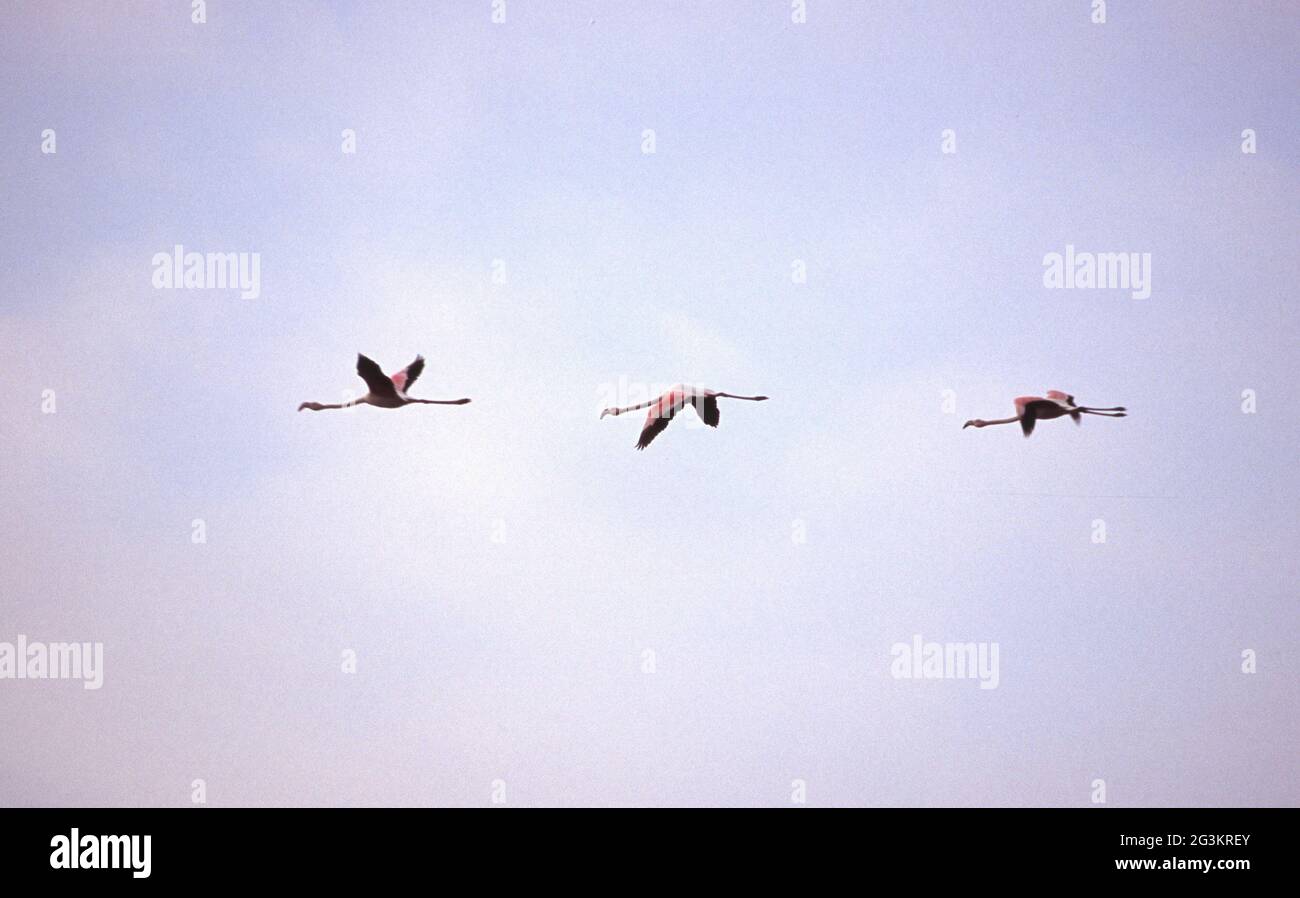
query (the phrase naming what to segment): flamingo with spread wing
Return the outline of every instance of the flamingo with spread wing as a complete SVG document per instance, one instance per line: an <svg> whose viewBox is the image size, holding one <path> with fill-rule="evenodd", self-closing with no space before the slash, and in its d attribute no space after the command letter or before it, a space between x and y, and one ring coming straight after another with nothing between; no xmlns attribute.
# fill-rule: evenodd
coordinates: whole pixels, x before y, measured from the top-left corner
<svg viewBox="0 0 1300 898"><path fill-rule="evenodd" d="M1046 397L1022 396L1014 400L1016 416L993 420L971 419L962 426L981 428L992 425L1019 422L1026 438L1032 433L1037 421L1052 419L1068 415L1079 425L1082 414L1087 414L1111 417L1126 417L1125 407L1096 408L1077 405L1073 396L1060 391L1047 391Z"/></svg>
<svg viewBox="0 0 1300 898"><path fill-rule="evenodd" d="M423 371L425 362L422 356L418 356L410 365L389 377L384 374L378 364L364 355L358 354L356 371L367 384L368 393L358 399L342 404L323 404L315 402L303 402L297 411L306 409L314 411L345 408L366 404L381 408L398 408L412 404L462 405L470 402L469 397L453 400L429 400L410 397L407 392Z"/></svg>
<svg viewBox="0 0 1300 898"><path fill-rule="evenodd" d="M767 396L743 396L678 384L652 401L621 408L606 408L601 413L601 418L610 415L617 416L627 412L646 408L650 409L636 446L637 450L643 450L666 428L678 411L690 404L705 423L711 427L718 427L720 416L717 398L729 398L750 401L767 401Z"/></svg>

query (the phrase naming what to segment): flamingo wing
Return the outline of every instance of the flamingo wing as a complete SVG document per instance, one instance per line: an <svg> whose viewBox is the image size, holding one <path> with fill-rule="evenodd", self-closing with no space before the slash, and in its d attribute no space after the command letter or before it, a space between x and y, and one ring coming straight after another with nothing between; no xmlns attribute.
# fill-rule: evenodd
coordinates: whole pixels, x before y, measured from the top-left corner
<svg viewBox="0 0 1300 898"><path fill-rule="evenodd" d="M639 450L643 450L661 433L665 430L672 419L684 405L683 393L676 390L672 390L660 396L650 408L636 447Z"/></svg>
<svg viewBox="0 0 1300 898"><path fill-rule="evenodd" d="M1075 406L1076 404L1074 397L1061 391L1053 390L1049 390L1046 394L1047 398L1052 399L1070 406Z"/></svg>
<svg viewBox="0 0 1300 898"><path fill-rule="evenodd" d="M393 381L383 373L378 364L362 354L358 354L357 363L357 373L366 383L370 393L377 397L398 398L398 394Z"/></svg>
<svg viewBox="0 0 1300 898"><path fill-rule="evenodd" d="M690 401L704 423L711 427L717 427L720 419L720 413L716 395L701 395L697 394L691 397Z"/></svg>
<svg viewBox="0 0 1300 898"><path fill-rule="evenodd" d="M403 370L395 373L391 377L392 382L399 393L406 393L414 382L418 379L424 368L425 362L422 356L417 355L416 359Z"/></svg>

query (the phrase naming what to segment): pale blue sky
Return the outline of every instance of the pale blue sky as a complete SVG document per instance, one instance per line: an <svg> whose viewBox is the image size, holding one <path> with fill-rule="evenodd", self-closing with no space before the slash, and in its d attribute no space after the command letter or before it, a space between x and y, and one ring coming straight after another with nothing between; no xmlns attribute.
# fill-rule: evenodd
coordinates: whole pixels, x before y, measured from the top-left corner
<svg viewBox="0 0 1300 898"><path fill-rule="evenodd" d="M8 404L0 431L0 640L103 641L105 685L0 680L0 804L186 805L198 777L213 804L487 804L500 778L510 804L790 804L791 780L806 780L809 805L1080 805L1104 778L1109 805L1296 804L1298 555L1295 388L1300 16L1292 3L1109 3L1107 24L1091 24L1089 3L809 3L807 24L791 23L788 3L507 2L507 23L491 23L491 4L213 3L203 26L190 23L188 4L22 4L5 8L0 57L0 362ZM597 419L619 379L638 386L693 382L773 400L725 405L717 431L679 420L643 454L633 450L641 418ZM430 362L416 395L475 398L468 407L294 414L300 400L333 401L362 384L351 372L357 350L395 371L421 351ZM1000 644L1000 686L891 679L890 647L919 633L929 640ZM179 243L199 252L260 252L262 295L151 289L151 257ZM1066 248L1152 253L1153 295L1044 289L1042 257ZM1013 397L1054 389L1132 412L1127 419L962 431L963 419L1011 415ZM1258 652L1258 673L1240 673L1242 650ZM57 154L39 152L43 129L57 131ZM356 130L357 154L339 152L344 128ZM357 674L339 671L344 648L357 652ZM193 519L206 522L207 544L190 543ZM1256 130L1258 153L1240 152L1245 128ZM939 152L944 129L956 132L957 153Z"/></svg>

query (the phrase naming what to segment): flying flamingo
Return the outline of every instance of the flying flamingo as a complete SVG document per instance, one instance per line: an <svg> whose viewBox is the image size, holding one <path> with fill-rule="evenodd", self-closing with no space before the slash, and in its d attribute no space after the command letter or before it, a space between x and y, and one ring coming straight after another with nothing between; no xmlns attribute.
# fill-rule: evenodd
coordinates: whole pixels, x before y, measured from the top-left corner
<svg viewBox="0 0 1300 898"><path fill-rule="evenodd" d="M1019 422L1026 438L1033 432L1037 420L1046 420L1068 415L1074 420L1076 424L1081 424L1081 414L1090 414L1111 417L1126 417L1125 407L1097 408L1076 405L1074 397L1063 392L1053 390L1047 392L1046 398L1029 396L1019 397L1014 400L1017 414L1009 418L987 421L980 419L969 420L963 425L963 429L972 426L979 428L991 425Z"/></svg>
<svg viewBox="0 0 1300 898"><path fill-rule="evenodd" d="M606 408L601 413L601 418L607 415L617 416L629 411L650 408L636 448L642 451L665 429L676 413L689 403L704 422L711 427L718 427L720 415L717 399L723 397L751 401L767 401L767 396L742 396L679 384L672 387L656 399L643 403L622 408Z"/></svg>
<svg viewBox="0 0 1300 898"><path fill-rule="evenodd" d="M422 356L418 356L410 365L389 377L384 374L377 363L358 353L356 371L366 383L369 393L361 398L342 404L324 404L313 402L302 402L297 411L307 409L315 411L330 409L348 408L363 403L382 408L398 408L411 404L436 404L461 405L471 402L469 398L453 400L429 400L412 398L407 395L407 390L418 378L423 371L425 362Z"/></svg>

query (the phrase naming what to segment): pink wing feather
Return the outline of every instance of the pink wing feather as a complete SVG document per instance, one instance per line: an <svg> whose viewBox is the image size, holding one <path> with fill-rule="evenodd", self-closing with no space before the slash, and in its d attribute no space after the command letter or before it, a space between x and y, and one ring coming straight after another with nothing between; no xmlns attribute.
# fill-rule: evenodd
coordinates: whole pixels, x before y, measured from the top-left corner
<svg viewBox="0 0 1300 898"><path fill-rule="evenodd" d="M420 375L424 367L425 362L422 356L418 356L412 363L400 371L392 374L390 378L398 392L404 394Z"/></svg>

